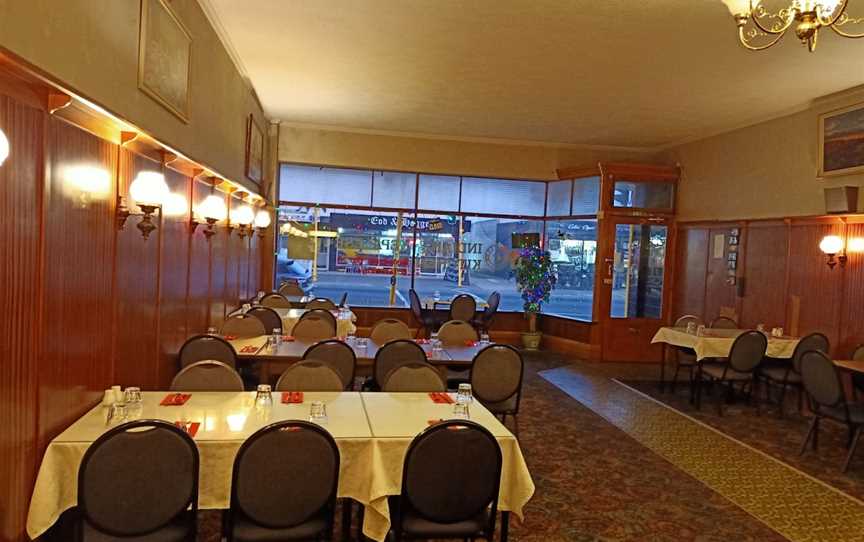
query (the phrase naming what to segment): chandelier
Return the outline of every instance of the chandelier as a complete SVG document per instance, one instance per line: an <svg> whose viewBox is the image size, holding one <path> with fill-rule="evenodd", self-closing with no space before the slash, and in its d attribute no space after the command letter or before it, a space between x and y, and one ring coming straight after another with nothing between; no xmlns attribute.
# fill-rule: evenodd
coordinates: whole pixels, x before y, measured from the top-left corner
<svg viewBox="0 0 864 542"><path fill-rule="evenodd" d="M739 40L745 48L755 51L764 50L778 43L788 30L794 26L795 33L801 42L806 45L811 52L815 50L820 29L828 27L841 36L849 38L863 38L864 33L852 33L846 31L849 27L864 23L864 18L854 18L849 16L846 10L849 0L784 0L788 5L776 11L765 8L766 0L722 0L734 18L738 27Z"/></svg>

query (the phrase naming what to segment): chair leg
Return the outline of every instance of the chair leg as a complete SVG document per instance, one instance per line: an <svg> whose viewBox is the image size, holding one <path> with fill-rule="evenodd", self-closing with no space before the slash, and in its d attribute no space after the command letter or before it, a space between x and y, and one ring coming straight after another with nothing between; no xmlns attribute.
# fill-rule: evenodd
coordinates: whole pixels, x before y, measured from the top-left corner
<svg viewBox="0 0 864 542"><path fill-rule="evenodd" d="M701 409L701 399L703 383L702 366L699 364L696 371L695 394L695 405L697 410Z"/></svg>
<svg viewBox="0 0 864 542"><path fill-rule="evenodd" d="M343 542L347 542L350 538L350 533L352 513L352 503L351 499L346 497L342 499L342 538Z"/></svg>
<svg viewBox="0 0 864 542"><path fill-rule="evenodd" d="M501 529L500 542L506 542L509 538L509 528L510 512L506 511L501 511Z"/></svg>
<svg viewBox="0 0 864 542"><path fill-rule="evenodd" d="M851 444L848 451L846 458L843 465L842 472L847 472L848 468L857 446L862 430L862 426L858 426L854 431L854 435L851 440Z"/></svg>
<svg viewBox="0 0 864 542"><path fill-rule="evenodd" d="M675 368L671 382L670 390L673 395L675 394L678 376L680 368L680 363L676 362Z"/></svg>
<svg viewBox="0 0 864 542"><path fill-rule="evenodd" d="M814 416L812 420L807 433L804 441L802 444L799 455L803 455L805 452L808 444L815 434L818 429L818 417Z"/></svg>
<svg viewBox="0 0 864 542"><path fill-rule="evenodd" d="M784 381L781 385L781 391L778 404L778 417L783 418L784 416L785 399L787 387L787 383L784 379Z"/></svg>

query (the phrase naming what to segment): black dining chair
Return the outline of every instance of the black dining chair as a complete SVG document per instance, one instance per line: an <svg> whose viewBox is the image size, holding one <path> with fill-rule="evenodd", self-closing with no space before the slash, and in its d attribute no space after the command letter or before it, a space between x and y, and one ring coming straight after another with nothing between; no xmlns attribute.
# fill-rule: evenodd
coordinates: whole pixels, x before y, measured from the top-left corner
<svg viewBox="0 0 864 542"><path fill-rule="evenodd" d="M226 519L225 531L229 542L260 542L302 540L331 540L333 536L335 510L340 463L340 453L333 437L324 429L312 423L296 420L288 420L271 424L257 431L246 440L237 452L234 463L231 488L231 507Z"/></svg>
<svg viewBox="0 0 864 542"><path fill-rule="evenodd" d="M795 388L798 392L798 408L800 413L803 406L802 397L803 393L800 369L801 358L806 351L818 351L827 354L830 350L829 340L823 333L811 333L801 338L795 348L791 359L791 363L785 360L760 369L759 376L766 382L766 397L770 398L770 386L774 384L780 386L780 395L778 401L778 414L781 418L784 414L784 407L787 388Z"/></svg>
<svg viewBox="0 0 864 542"><path fill-rule="evenodd" d="M78 517L76 533L79 542L103 542L111 540L159 541L194 541L196 537L196 522L198 498L199 453L195 443L186 432L172 424L161 420L135 420L110 429L91 444L82 458L78 472Z"/></svg>
<svg viewBox="0 0 864 542"><path fill-rule="evenodd" d="M494 344L484 348L476 354L472 362L469 379L471 384L474 397L489 410L492 414L501 418L502 422L506 422L507 415L511 417L514 423L514 434L518 435L518 415L524 371L524 362L521 354L512 345Z"/></svg>
<svg viewBox="0 0 864 542"><path fill-rule="evenodd" d="M246 312L246 316L257 318L263 325L266 334L273 334L276 329L283 330L283 322L281 317L273 308L261 306L254 306Z"/></svg>
<svg viewBox="0 0 864 542"><path fill-rule="evenodd" d="M374 359L372 372L373 380L367 387L367 389L374 390L381 390L385 381L385 377L398 366L413 363L427 363L427 357L423 348L413 341L405 339L401 339L388 342L379 348Z"/></svg>
<svg viewBox="0 0 864 542"><path fill-rule="evenodd" d="M688 380L691 385L691 394L694 378L694 370L696 367L696 352L692 348L680 346L674 346L673 348L675 367L671 383L670 390L674 394L676 389L679 372L682 367L688 371ZM702 320L698 316L692 315L685 315L678 318L674 323L674 327L679 328L685 328L691 323L697 326L702 324Z"/></svg>
<svg viewBox="0 0 864 542"><path fill-rule="evenodd" d="M808 443L812 443L813 450L817 450L819 425L822 419L831 419L847 425L849 434L847 445L848 451L841 470L846 473L856 450L864 424L864 404L851 403L847 400L839 373L832 360L824 353L817 351L808 351L801 356L801 374L803 386L811 400L811 407L813 411L813 419L801 449L800 454L804 455Z"/></svg>
<svg viewBox="0 0 864 542"><path fill-rule="evenodd" d="M489 333L490 328L499 308L501 295L498 291L493 291L488 298L484 310L472 321L473 325L485 333Z"/></svg>
<svg viewBox="0 0 864 542"><path fill-rule="evenodd" d="M341 377L345 390L350 390L353 386L356 367L356 355L353 349L349 345L342 341L337 339L329 339L317 343L309 347L303 355L303 359L313 359L324 363L335 371Z"/></svg>
<svg viewBox="0 0 864 542"><path fill-rule="evenodd" d="M261 305L266 307L275 308L292 308L292 303L283 295L279 293L271 293L264 296L261 300Z"/></svg>
<svg viewBox="0 0 864 542"><path fill-rule="evenodd" d="M244 383L240 374L233 368L224 363L213 360L203 360L184 367L173 379L170 387L170 391L244 391Z"/></svg>
<svg viewBox="0 0 864 542"><path fill-rule="evenodd" d="M284 371L276 383L275 390L281 391L339 392L345 390L343 380L336 371L322 361L311 359L307 359L293 364Z"/></svg>
<svg viewBox="0 0 864 542"><path fill-rule="evenodd" d="M415 362L406 364L401 364L389 372L383 379L382 391L391 393L398 392L445 392L447 388L446 383L437 369L428 363L422 362Z"/></svg>
<svg viewBox="0 0 864 542"><path fill-rule="evenodd" d="M857 372L855 372L851 375L853 388L853 392L856 398L860 395L864 394L864 374ZM856 347L853 351L850 359L856 361L864 361L864 344L856 346Z"/></svg>
<svg viewBox="0 0 864 542"><path fill-rule="evenodd" d="M433 425L426 429L413 440L406 453L404 462L401 494L390 499L392 533L396 541L426 539L473 539L481 537L491 541L494 537L502 462L501 450L494 436L480 424L466 420L451 420Z"/></svg>
<svg viewBox="0 0 864 542"><path fill-rule="evenodd" d="M189 338L182 346L178 355L180 367L182 368L199 361L208 360L215 360L220 361L232 367L237 367L237 355L232 345L222 338L213 335L201 334Z"/></svg>
<svg viewBox="0 0 864 542"><path fill-rule="evenodd" d="M220 328L220 334L224 336L232 336L235 338L249 338L261 336L267 332L264 323L259 319L251 315L245 314L238 314L227 318Z"/></svg>
<svg viewBox="0 0 864 542"><path fill-rule="evenodd" d="M449 311L449 320L459 320L468 322L472 322L475 318L476 314L476 299L472 296L468 294L459 294L451 301Z"/></svg>
<svg viewBox="0 0 864 542"><path fill-rule="evenodd" d="M425 333L427 337L431 334L432 330L436 328L437 324L434 312L423 308L420 298L416 291L413 288L409 290L409 298L411 311L414 318L418 325L418 330L417 335L421 335L421 331Z"/></svg>
<svg viewBox="0 0 864 542"><path fill-rule="evenodd" d="M330 311L337 309L337 305L333 301L328 298L320 297L311 300L307 302L305 308L309 310L320 309Z"/></svg>
<svg viewBox="0 0 864 542"><path fill-rule="evenodd" d="M377 321L374 325L370 333L370 339L378 345L382 345L390 341L400 339L410 339L412 335L411 331L407 324L398 319L392 318L388 318Z"/></svg>
<svg viewBox="0 0 864 542"><path fill-rule="evenodd" d="M319 308L307 309L301 316L300 320L313 317L318 317L328 321L332 326L334 330L334 335L338 328L337 325L337 321L335 317L330 310Z"/></svg>
<svg viewBox="0 0 864 542"><path fill-rule="evenodd" d="M738 329L739 323L732 318L725 316L719 316L710 323L709 327L713 329Z"/></svg>
<svg viewBox="0 0 864 542"><path fill-rule="evenodd" d="M759 366L763 359L767 348L767 338L763 333L756 331L748 331L738 336L732 344L727 362L712 364L702 362L698 363L696 382L697 386L696 401L697 408L701 408L701 399L703 382L707 380L720 385L726 384L728 394L719 393L718 414L722 416L724 401L733 394L735 383L740 384L742 389L747 391L748 398L753 396L754 388L757 384L757 373Z"/></svg>

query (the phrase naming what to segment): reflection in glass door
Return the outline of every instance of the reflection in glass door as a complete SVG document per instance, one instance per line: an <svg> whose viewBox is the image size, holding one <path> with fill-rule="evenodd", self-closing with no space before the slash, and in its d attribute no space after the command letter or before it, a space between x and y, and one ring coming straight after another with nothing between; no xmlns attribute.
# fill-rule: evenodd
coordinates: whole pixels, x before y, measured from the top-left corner
<svg viewBox="0 0 864 542"><path fill-rule="evenodd" d="M651 224L634 224L620 223L615 225L614 252L610 317L615 318L638 318L657 319L661 318L663 293L665 260L667 240L667 226Z"/></svg>

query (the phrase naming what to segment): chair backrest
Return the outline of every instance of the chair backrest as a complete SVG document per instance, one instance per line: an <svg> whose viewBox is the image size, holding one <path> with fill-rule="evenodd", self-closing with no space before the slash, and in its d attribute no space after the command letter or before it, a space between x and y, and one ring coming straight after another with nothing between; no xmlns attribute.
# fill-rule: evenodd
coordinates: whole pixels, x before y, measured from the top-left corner
<svg viewBox="0 0 864 542"><path fill-rule="evenodd" d="M261 306L256 306L247 311L246 316L250 316L259 319L264 327L266 334L272 334L275 329L283 329L283 324L282 319L278 313L272 308Z"/></svg>
<svg viewBox="0 0 864 542"><path fill-rule="evenodd" d="M169 388L173 391L244 391L244 384L242 379L235 369L221 362L213 360L206 360L194 363L183 368L173 379Z"/></svg>
<svg viewBox="0 0 864 542"><path fill-rule="evenodd" d="M674 327L686 327L690 322L697 326L702 324L702 320L700 317L693 315L684 315L675 320Z"/></svg>
<svg viewBox="0 0 864 542"><path fill-rule="evenodd" d="M303 355L303 359L313 359L324 363L335 371L340 377L343 383L344 389L349 389L353 384L356 366L356 356L354 350L348 345L342 341L337 339L330 339L315 344L309 347Z"/></svg>
<svg viewBox="0 0 864 542"><path fill-rule="evenodd" d="M801 338L796 346L792 356L793 368L795 372L800 373L800 366L801 358L806 351L817 351L828 354L830 350L829 338L821 333L811 333Z"/></svg>
<svg viewBox="0 0 864 542"><path fill-rule="evenodd" d="M523 378L524 362L520 353L513 346L498 344L493 344L478 352L472 361L470 379L473 394L481 403L499 403L516 396L517 400L516 406L518 410L518 400L521 395L521 387Z"/></svg>
<svg viewBox="0 0 864 542"><path fill-rule="evenodd" d="M308 316L304 315L295 325L292 331L292 335L298 340L304 341L315 342L331 338L335 336L336 332L335 324L323 317L316 315Z"/></svg>
<svg viewBox="0 0 864 542"><path fill-rule="evenodd" d="M194 441L180 428L162 420L135 420L110 429L89 446L81 461L78 473L78 506L86 521L97 530L107 535L105 539L143 536L168 524L189 510L194 514L197 510L199 455Z"/></svg>
<svg viewBox="0 0 864 542"><path fill-rule="evenodd" d="M305 295L305 293L298 283L294 281L289 281L280 285L278 289L278 293L283 296L293 296L291 297L301 296L301 297Z"/></svg>
<svg viewBox="0 0 864 542"><path fill-rule="evenodd" d="M276 391L344 391L344 384L338 373L323 362L309 359L291 365L280 377L276 385Z"/></svg>
<svg viewBox="0 0 864 542"><path fill-rule="evenodd" d="M377 344L381 345L393 340L402 339L410 339L412 336L410 328L403 321L393 318L388 318L379 321L374 325L370 333L371 340Z"/></svg>
<svg viewBox="0 0 864 542"><path fill-rule="evenodd" d="M501 473L502 457L501 450L494 436L486 429L477 423L465 420L451 420L430 426L414 439L405 455L401 497L423 518L439 523L453 523L475 517L491 506L491 516L495 518Z"/></svg>
<svg viewBox="0 0 864 542"><path fill-rule="evenodd" d="M308 309L304 312L302 314L300 318L301 320L305 318L314 317L319 317L324 319L328 321L332 324L334 331L334 336L337 328L337 322L336 318L330 310L318 308L316 309Z"/></svg>
<svg viewBox="0 0 864 542"><path fill-rule="evenodd" d="M222 325L220 329L221 334L227 336L234 336L238 338L248 338L260 336L266 334L265 324L258 318L254 316L245 314L238 314L227 319Z"/></svg>
<svg viewBox="0 0 864 542"><path fill-rule="evenodd" d="M265 296L261 301L261 305L272 308L292 308L291 302L280 294L272 293Z"/></svg>
<svg viewBox="0 0 864 542"><path fill-rule="evenodd" d="M807 351L801 355L801 375L804 388L816 404L817 412L819 407L834 407L845 403L845 396L842 383L836 367L833 362L825 353L817 351Z"/></svg>
<svg viewBox="0 0 864 542"><path fill-rule="evenodd" d="M413 315L418 324L422 327L423 325L422 303L421 302L419 296L413 288L409 290L409 295L410 307Z"/></svg>
<svg viewBox="0 0 864 542"><path fill-rule="evenodd" d="M376 354L373 366L373 378L380 388L383 384L387 374L400 365L412 363L425 363L427 359L426 354L422 347L417 344L413 341L405 339L398 339L400 340L390 341L379 348Z"/></svg>
<svg viewBox="0 0 864 542"><path fill-rule="evenodd" d="M340 454L333 437L324 429L312 423L296 420L276 422L258 430L245 441L238 451L234 463L231 490L231 514L239 513L258 526L273 529L286 529L300 524L319 514L324 513L330 533L332 526L338 481Z"/></svg>
<svg viewBox="0 0 864 542"><path fill-rule="evenodd" d="M721 316L714 319L711 323L709 327L717 329L738 329L738 323L733 319L729 317Z"/></svg>
<svg viewBox="0 0 864 542"><path fill-rule="evenodd" d="M476 330L468 322L457 320L450 320L442 325L439 329L438 334L438 338L444 346L459 346L464 345L466 341L478 341L479 337Z"/></svg>
<svg viewBox="0 0 864 542"><path fill-rule="evenodd" d="M767 347L767 338L763 333L751 330L743 333L736 338L730 350L728 361L731 368L737 371L747 373L754 371L760 364L765 354Z"/></svg>
<svg viewBox="0 0 864 542"><path fill-rule="evenodd" d="M387 374L381 387L383 392L446 392L446 383L439 372L431 365L427 363L414 363L399 365Z"/></svg>
<svg viewBox="0 0 864 542"><path fill-rule="evenodd" d="M498 310L500 303L501 294L497 291L493 291L490 295L487 300L487 305L484 310L483 317L484 322L488 326L493 319Z"/></svg>
<svg viewBox="0 0 864 542"><path fill-rule="evenodd" d="M338 307L345 307L347 303L348 297L348 291L344 292L340 299Z"/></svg>
<svg viewBox="0 0 864 542"><path fill-rule="evenodd" d="M323 298L319 297L314 299L307 302L305 308L309 310L318 309L322 309L327 311L334 310L337 308L336 304L328 298Z"/></svg>
<svg viewBox="0 0 864 542"><path fill-rule="evenodd" d="M460 320L468 322L472 321L474 319L476 311L476 301L473 296L466 294L459 294L451 302L450 307L449 320Z"/></svg>
<svg viewBox="0 0 864 542"><path fill-rule="evenodd" d="M188 339L182 346L178 355L181 368L202 360L215 360L220 361L232 367L236 367L236 352L230 343L220 337L209 335L197 335Z"/></svg>

